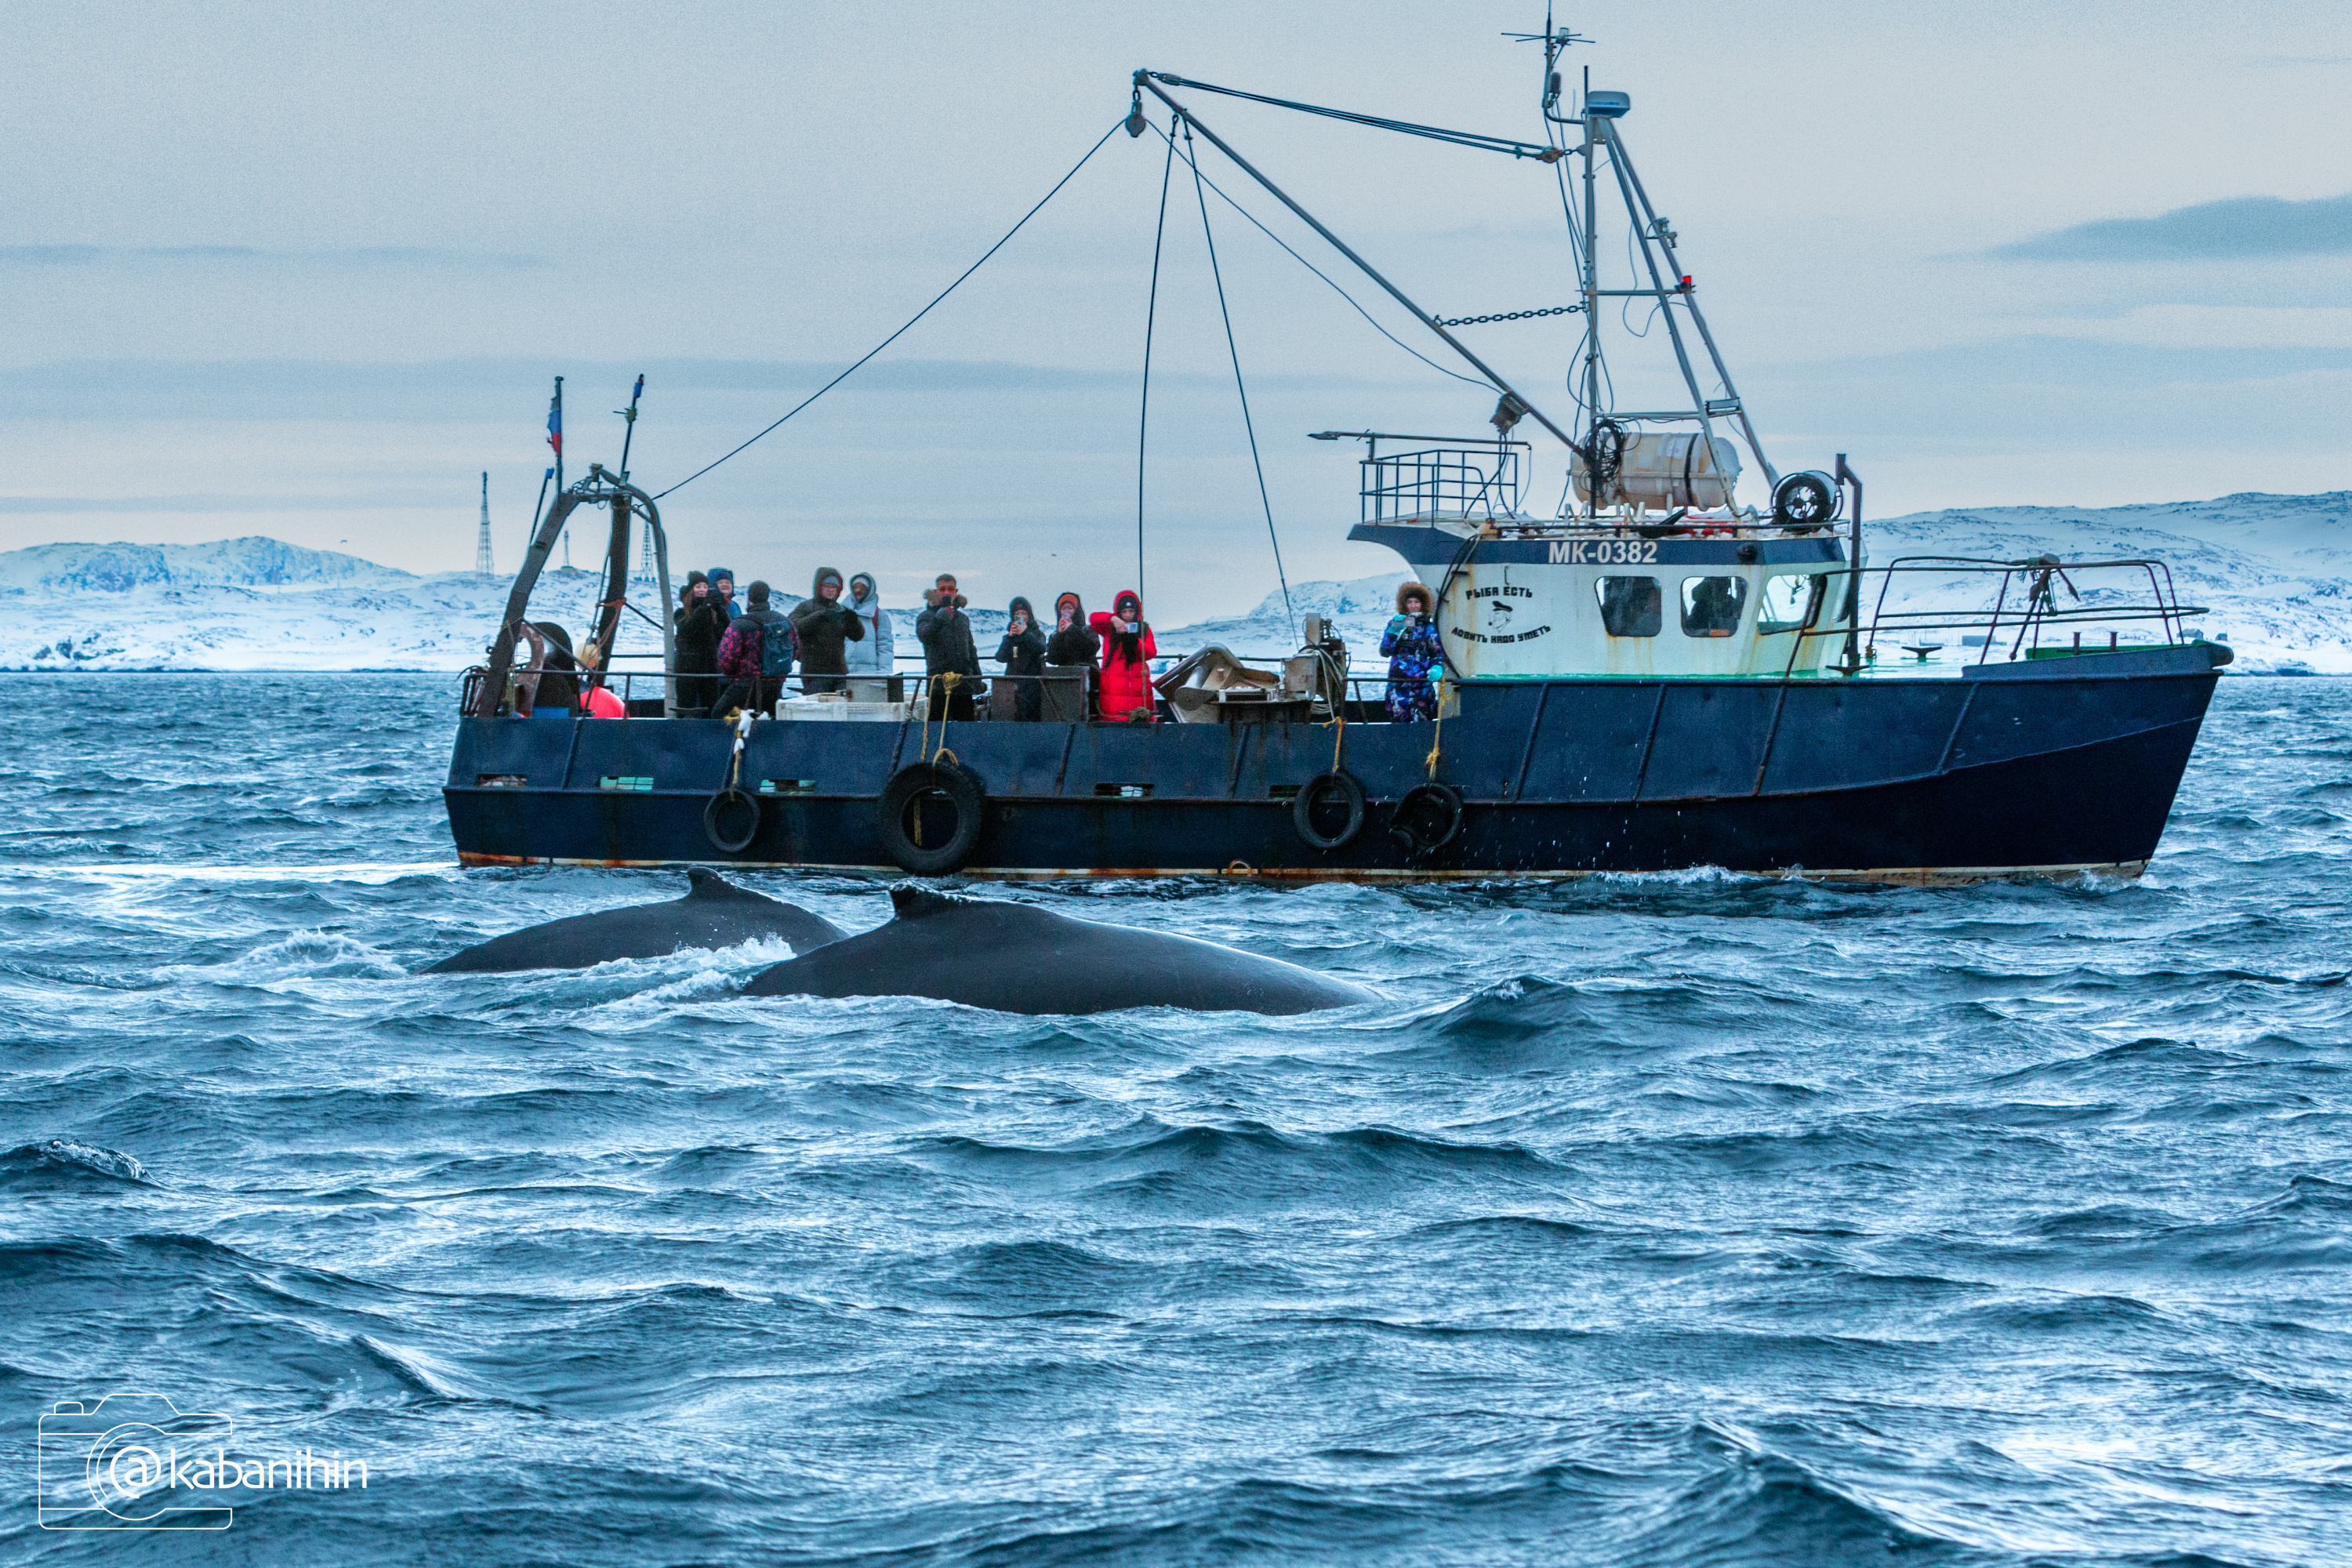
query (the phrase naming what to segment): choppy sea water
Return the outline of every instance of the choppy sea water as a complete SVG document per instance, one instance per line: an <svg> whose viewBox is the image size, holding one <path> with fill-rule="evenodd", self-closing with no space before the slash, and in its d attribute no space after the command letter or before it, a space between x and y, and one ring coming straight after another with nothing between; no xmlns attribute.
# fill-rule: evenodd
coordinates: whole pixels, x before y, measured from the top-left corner
<svg viewBox="0 0 2352 1568"><path fill-rule="evenodd" d="M743 1000L734 987L782 951L740 950L550 975L415 977L418 963L523 923L681 890L662 873L457 871L437 795L454 698L446 678L13 677L0 796L0 1422L14 1436L0 1550L13 1560L322 1563L2333 1563L2352 1550L2352 682L2225 680L2155 868L2140 883L1858 891L1695 875L1421 890L1139 885L983 891L1260 948L1379 986L1386 1005L1295 1020L1150 1012L1042 1021L906 1000ZM89 1535L39 1528L37 1418L56 1403L133 1391L232 1418L234 1456L364 1458L366 1487L243 1487L226 1531ZM852 928L887 918L877 884L750 876Z"/></svg>

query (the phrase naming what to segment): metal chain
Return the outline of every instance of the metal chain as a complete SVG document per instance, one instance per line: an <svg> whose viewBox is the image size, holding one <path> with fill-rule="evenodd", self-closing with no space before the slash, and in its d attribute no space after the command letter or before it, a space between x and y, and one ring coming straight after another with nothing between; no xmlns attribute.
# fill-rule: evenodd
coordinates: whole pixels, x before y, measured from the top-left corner
<svg viewBox="0 0 2352 1568"><path fill-rule="evenodd" d="M1559 307L1523 310L1506 313L1466 317L1448 320L1441 319L1436 324L1447 328L1546 317L1582 311L1583 306L1578 303Z"/></svg>

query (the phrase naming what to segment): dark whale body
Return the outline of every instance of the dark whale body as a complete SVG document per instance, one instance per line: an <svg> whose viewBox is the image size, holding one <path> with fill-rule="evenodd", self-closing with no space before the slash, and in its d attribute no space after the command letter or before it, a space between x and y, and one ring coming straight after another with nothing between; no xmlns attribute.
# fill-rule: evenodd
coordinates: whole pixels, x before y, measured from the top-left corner
<svg viewBox="0 0 2352 1568"><path fill-rule="evenodd" d="M1195 939L1078 920L1025 904L966 899L901 885L891 889L897 918L884 926L772 966L752 979L747 994L821 996L917 995L1004 1012L1036 1015L1076 1015L1147 1006L1287 1015L1360 1004L1374 994L1306 968Z"/></svg>
<svg viewBox="0 0 2352 1568"><path fill-rule="evenodd" d="M798 955L842 939L844 933L830 922L796 906L733 886L714 872L698 868L688 871L691 886L685 897L666 902L616 908L560 920L521 930L464 950L428 967L424 973L495 972L585 967L616 959L660 957L686 949L719 949L769 936L782 938Z"/></svg>

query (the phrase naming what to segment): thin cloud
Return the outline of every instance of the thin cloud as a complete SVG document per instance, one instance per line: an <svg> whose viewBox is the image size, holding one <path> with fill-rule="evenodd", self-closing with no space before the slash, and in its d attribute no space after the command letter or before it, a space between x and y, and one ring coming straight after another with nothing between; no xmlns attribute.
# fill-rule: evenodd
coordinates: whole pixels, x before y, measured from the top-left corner
<svg viewBox="0 0 2352 1568"><path fill-rule="evenodd" d="M2273 197L2242 197L2191 205L2151 217L2106 219L2076 226L1990 250L1987 254L2002 259L2127 262L2352 254L2352 193L2338 197L2295 201Z"/></svg>
<svg viewBox="0 0 2352 1568"><path fill-rule="evenodd" d="M0 246L0 267L78 268L105 265L184 266L189 264L300 266L345 268L437 268L478 270L512 270L543 267L546 261L535 256L493 254L417 247L374 247L321 250L277 250L240 246L114 247L85 244L26 244Z"/></svg>

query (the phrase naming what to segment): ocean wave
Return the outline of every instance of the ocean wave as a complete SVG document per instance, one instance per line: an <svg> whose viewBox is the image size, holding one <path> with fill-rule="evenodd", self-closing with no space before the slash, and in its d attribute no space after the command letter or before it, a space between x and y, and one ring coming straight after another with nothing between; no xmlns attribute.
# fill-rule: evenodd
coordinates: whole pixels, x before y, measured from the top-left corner
<svg viewBox="0 0 2352 1568"><path fill-rule="evenodd" d="M54 1138L17 1146L0 1155L0 1189L19 1193L131 1186L154 1186L158 1184L141 1162L129 1153L69 1139Z"/></svg>
<svg viewBox="0 0 2352 1568"><path fill-rule="evenodd" d="M2288 703L2225 683L2158 858L2144 880L1918 889L1845 888L1723 874L1398 887L1139 881L991 891L1086 913L1146 900L1154 928L1329 956L1391 1002L1297 1019L1160 1012L1034 1019L897 998L772 1003L737 993L757 947L526 974L415 978L404 971L488 931L677 891L675 872L456 868L440 804L453 680L161 678L32 690L18 773L0 777L0 1186L16 1200L0 1234L1 1380L27 1408L129 1385L236 1414L242 1430L381 1461L365 1497L257 1500L232 1534L288 1560L621 1563L1195 1562L2104 1564L2352 1562L2337 1428L2352 1401L2351 986L2342 938L2352 879L2340 832L2352 683L2305 682ZM884 918L876 880L762 871L743 879L856 928Z"/></svg>
<svg viewBox="0 0 2352 1568"><path fill-rule="evenodd" d="M167 984L190 981L227 985L264 986L289 981L312 979L352 979L383 980L406 978L406 968L366 943L343 935L308 931L267 942L229 962L215 964L165 966L154 972L157 981Z"/></svg>

